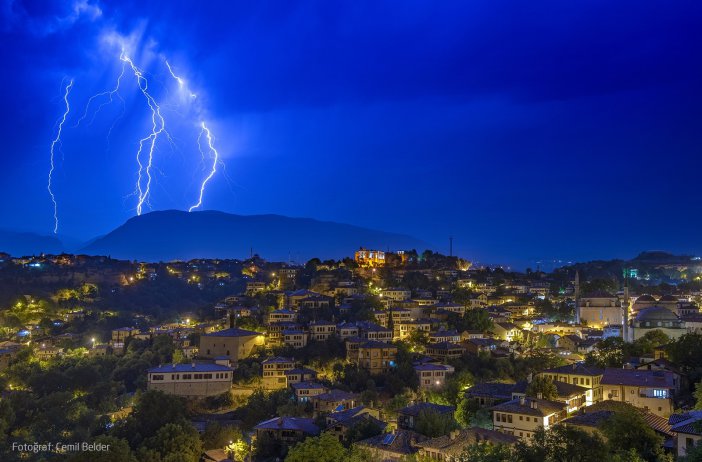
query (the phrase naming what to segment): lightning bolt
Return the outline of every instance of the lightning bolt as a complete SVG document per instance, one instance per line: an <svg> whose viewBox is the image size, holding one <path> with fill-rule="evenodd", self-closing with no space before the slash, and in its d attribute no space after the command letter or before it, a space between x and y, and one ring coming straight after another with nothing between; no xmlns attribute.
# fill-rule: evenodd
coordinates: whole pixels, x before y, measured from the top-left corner
<svg viewBox="0 0 702 462"><path fill-rule="evenodd" d="M129 64L137 80L138 87L144 96L148 106L152 113L152 125L151 134L139 140L139 148L136 155L137 163L139 167L136 188L136 193L138 194L137 215L141 215L145 201L148 205L148 197L150 192L152 179L151 172L153 165L153 159L156 142L160 134L165 132L167 137L169 135L165 130L165 121L161 113L159 106L151 95L148 90L148 82L139 68L135 66L131 59L122 51L119 59ZM148 145L148 159L145 166L142 162L141 155L145 144ZM146 175L146 184L142 189L143 175Z"/></svg>
<svg viewBox="0 0 702 462"><path fill-rule="evenodd" d="M59 122L56 136L53 140L50 147L50 169L48 175L47 189L51 198L53 205L54 226L53 233L57 235L58 229L58 205L52 189L52 178L55 167L54 157L55 155L55 149L56 145L61 143L61 139L62 129L65 122L70 111L70 106L68 101L68 97L73 85L73 80L69 80L71 81L66 85L63 99L65 104L65 110Z"/></svg>
<svg viewBox="0 0 702 462"><path fill-rule="evenodd" d="M169 72L173 78L177 81L180 89L184 89L187 86L185 81L182 78L175 74L172 68L167 60L164 60ZM196 98L197 96L196 94L189 91L189 96L192 98Z"/></svg>
<svg viewBox="0 0 702 462"><path fill-rule="evenodd" d="M219 162L219 156L218 152L214 146L214 139L211 134L210 130L206 126L205 122L201 122L201 132L198 138L198 147L200 148L199 138L205 132L210 152L213 153L213 163L209 174L203 181L201 185L198 202L194 205L190 207L188 211L191 212L195 209L200 207L202 203L205 188L207 184L217 171L217 166ZM202 150L200 150L201 154Z"/></svg>
<svg viewBox="0 0 702 462"><path fill-rule="evenodd" d="M200 124L201 130L197 140L198 148L204 162L205 158L205 154L202 149L201 143L201 139L204 133L207 139L210 153L212 153L213 163L208 175L203 180L201 184L199 195L197 203L189 208L188 211L191 212L202 205L203 197L207 183L210 181L217 171L217 165L221 165L224 169L224 164L219 158L219 154L214 145L214 138L203 120ZM171 75L177 82L180 89L188 91L191 98L195 98L198 96L187 88L187 84L184 79L176 75L168 61L164 60L167 68Z"/></svg>
<svg viewBox="0 0 702 462"><path fill-rule="evenodd" d="M82 121L86 118L92 101L99 97L108 96L108 100L100 104L90 120L89 125L92 123L97 115L103 107L113 102L113 97L116 95L122 102L124 105L124 101L119 94L121 80L124 75L127 63L123 61L121 72L116 81L114 89L95 94L89 98L83 114L73 126L72 128L78 127Z"/></svg>

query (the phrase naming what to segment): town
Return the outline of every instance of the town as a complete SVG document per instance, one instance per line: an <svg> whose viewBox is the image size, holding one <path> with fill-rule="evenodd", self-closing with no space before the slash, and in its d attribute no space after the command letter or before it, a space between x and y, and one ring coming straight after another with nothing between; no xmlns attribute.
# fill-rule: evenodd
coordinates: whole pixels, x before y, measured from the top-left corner
<svg viewBox="0 0 702 462"><path fill-rule="evenodd" d="M535 268L516 273L499 267L475 267L467 260L428 251L359 249L341 261L313 259L302 265L267 261L256 255L246 260L203 260L154 264L68 254L1 258L0 433L3 444L2 460L217 461L316 460L389 461L558 460L701 461L702 441L702 264L697 258L645 252L625 265L620 261L574 264L547 273ZM62 451L32 452L11 449L43 442L89 441L107 452Z"/></svg>

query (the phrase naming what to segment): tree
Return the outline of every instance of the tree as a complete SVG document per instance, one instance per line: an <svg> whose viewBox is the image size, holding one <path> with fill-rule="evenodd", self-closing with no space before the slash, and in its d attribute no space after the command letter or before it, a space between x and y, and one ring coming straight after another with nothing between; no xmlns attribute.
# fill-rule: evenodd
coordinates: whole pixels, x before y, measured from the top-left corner
<svg viewBox="0 0 702 462"><path fill-rule="evenodd" d="M513 450L508 446L499 444L497 445L482 441L474 443L466 447L463 451L461 455L457 458L456 462L508 462L513 460Z"/></svg>
<svg viewBox="0 0 702 462"><path fill-rule="evenodd" d="M164 462L198 462L203 451L201 442L198 434L194 427L188 423L169 423L159 429L155 435L145 440L139 450L139 459L160 460Z"/></svg>
<svg viewBox="0 0 702 462"><path fill-rule="evenodd" d="M348 452L338 439L332 433L324 433L320 436L307 438L290 449L285 459L285 462L306 462L310 461L323 462L337 462L346 460Z"/></svg>
<svg viewBox="0 0 702 462"><path fill-rule="evenodd" d="M366 439L381 433L383 429L372 419L364 419L351 427L346 434L346 440L347 444Z"/></svg>
<svg viewBox="0 0 702 462"><path fill-rule="evenodd" d="M489 316L486 310L478 309L468 310L465 314L463 318L465 323L462 329L469 330L478 330L483 332L488 331L493 328L493 322Z"/></svg>
<svg viewBox="0 0 702 462"><path fill-rule="evenodd" d="M70 462L92 462L98 459L102 462L136 462L137 460L133 454L126 440L109 436L102 435L96 438L92 443L97 444L102 444L110 447L108 450L97 453L88 451L79 452L69 459Z"/></svg>
<svg viewBox="0 0 702 462"><path fill-rule="evenodd" d="M168 395L160 391L151 390L142 394L135 405L132 413L121 426L115 428L116 435L128 438L133 448L137 447L144 439L154 436L161 428L171 423L185 422L186 412L184 401L180 398Z"/></svg>
<svg viewBox="0 0 702 462"><path fill-rule="evenodd" d="M453 430L457 429L458 425L451 415L437 412L430 409L424 409L419 412L415 425L415 431L431 438L448 434Z"/></svg>
<svg viewBox="0 0 702 462"><path fill-rule="evenodd" d="M549 377L537 376L528 385L526 391L526 395L532 397L541 397L542 399L551 400L556 399L558 395L557 389L555 384Z"/></svg>
<svg viewBox="0 0 702 462"><path fill-rule="evenodd" d="M219 448L220 449L230 444L230 442L236 442L244 439L240 430L234 427L228 426L223 426L216 422L212 422L207 425L202 435L203 448L206 450Z"/></svg>
<svg viewBox="0 0 702 462"><path fill-rule="evenodd" d="M697 410L702 410L702 381L695 384L695 390L693 394L695 401L694 409Z"/></svg>
<svg viewBox="0 0 702 462"><path fill-rule="evenodd" d="M516 459L520 462L600 462L609 459L604 441L599 436L590 434L582 430L572 427L561 425L557 425L547 430L541 427L536 431L532 440L528 443L521 441L516 444L515 449Z"/></svg>
<svg viewBox="0 0 702 462"><path fill-rule="evenodd" d="M702 356L702 335L694 333L689 333L684 335L669 344L667 348L671 361L675 362L684 372L697 377L689 377L693 380L699 379L700 373L700 362L699 360Z"/></svg>
<svg viewBox="0 0 702 462"><path fill-rule="evenodd" d="M624 360L624 343L622 339L618 337L610 337L603 340L597 344L597 351L588 354L586 358L586 363L589 365L594 365L601 368L610 367L621 367Z"/></svg>
<svg viewBox="0 0 702 462"><path fill-rule="evenodd" d="M632 408L615 412L601 427L601 430L607 439L610 450L613 454L620 454L633 450L645 460L650 461L658 461L663 460L664 455L662 449L663 440L647 423L639 412L636 409Z"/></svg>

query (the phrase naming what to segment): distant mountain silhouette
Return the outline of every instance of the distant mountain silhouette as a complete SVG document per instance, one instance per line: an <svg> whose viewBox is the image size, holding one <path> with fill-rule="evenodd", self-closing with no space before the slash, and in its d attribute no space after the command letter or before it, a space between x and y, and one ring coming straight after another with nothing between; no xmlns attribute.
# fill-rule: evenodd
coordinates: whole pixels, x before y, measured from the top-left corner
<svg viewBox="0 0 702 462"><path fill-rule="evenodd" d="M7 230L0 230L0 252L5 252L13 256L24 256L37 255L42 253L53 254L61 253L63 250L63 246L61 242L58 238L51 236L45 236L33 233Z"/></svg>
<svg viewBox="0 0 702 462"><path fill-rule="evenodd" d="M106 235L95 239L84 247L80 252L95 255L108 255L114 258L150 261L186 260L196 258L248 258L250 250L268 260L285 261L290 257L297 261L305 261L314 257L325 259L352 256L354 251L361 246L385 250L416 249L420 252L431 245L409 236L378 231L349 225L304 218L293 218L276 215L259 215L243 216L214 211L187 212L171 210L154 212L135 217Z"/></svg>

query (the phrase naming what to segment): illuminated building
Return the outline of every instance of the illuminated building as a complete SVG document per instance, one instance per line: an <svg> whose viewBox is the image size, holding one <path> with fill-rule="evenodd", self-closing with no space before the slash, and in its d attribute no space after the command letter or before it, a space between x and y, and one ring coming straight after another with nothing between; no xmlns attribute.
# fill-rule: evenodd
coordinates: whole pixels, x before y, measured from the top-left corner
<svg viewBox="0 0 702 462"><path fill-rule="evenodd" d="M391 252L387 252L379 250L370 250L362 247L357 251L355 253L355 261L362 267L370 268L383 266L387 264L394 265L403 265L409 260L409 255L403 251Z"/></svg>
<svg viewBox="0 0 702 462"><path fill-rule="evenodd" d="M365 267L376 267L385 265L385 252L377 250L369 250L364 248L360 248L359 250L355 252L355 260L360 266Z"/></svg>
<svg viewBox="0 0 702 462"><path fill-rule="evenodd" d="M233 373L232 368L217 364L175 364L148 369L148 389L162 391L172 395L188 397L202 397L219 395L228 392L231 388Z"/></svg>

